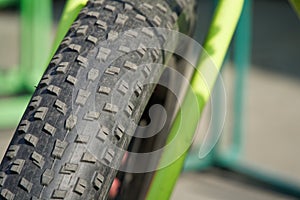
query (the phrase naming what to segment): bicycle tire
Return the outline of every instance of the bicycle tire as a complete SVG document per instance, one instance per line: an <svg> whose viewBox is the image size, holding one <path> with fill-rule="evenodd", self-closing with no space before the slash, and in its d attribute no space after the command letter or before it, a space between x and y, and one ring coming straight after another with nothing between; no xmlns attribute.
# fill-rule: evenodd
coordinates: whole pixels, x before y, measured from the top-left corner
<svg viewBox="0 0 300 200"><path fill-rule="evenodd" d="M129 53L117 60L112 68L101 64L100 60L112 53L118 51L119 47L113 46L109 49L101 47L101 41L109 40L114 34L137 28L150 27L156 27L171 28L175 26L177 17L182 13L189 0L174 1L142 0L123 1L103 0L95 0L87 3L78 16L62 42L46 70L17 128L14 136L2 161L0 171L0 197L5 200L36 199L106 199L117 170L107 165L119 166L122 158L122 152L112 151L109 147L107 141L123 149L127 149L131 136L126 133L135 131L128 125L133 121L137 124L149 99L154 88L154 84L143 87L143 82L152 79L159 79L161 72L148 66L140 69L135 68L142 63L163 63L163 52L150 49L144 49L142 55L137 52ZM95 120L100 125L97 130L88 131L88 129ZM120 99L112 105L111 99L113 94ZM96 110L90 110L90 102ZM131 76L122 76L127 72ZM145 31L145 37L150 33ZM100 57L91 56L95 54Z"/></svg>

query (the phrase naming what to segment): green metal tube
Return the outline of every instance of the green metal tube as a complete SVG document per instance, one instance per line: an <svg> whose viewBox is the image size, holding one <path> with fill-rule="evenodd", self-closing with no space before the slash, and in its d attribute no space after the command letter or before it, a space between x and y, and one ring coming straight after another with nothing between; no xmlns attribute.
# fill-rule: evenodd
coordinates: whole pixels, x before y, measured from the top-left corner
<svg viewBox="0 0 300 200"><path fill-rule="evenodd" d="M294 9L297 14L299 19L300 19L300 1L298 0L289 0L290 3Z"/></svg>
<svg viewBox="0 0 300 200"><path fill-rule="evenodd" d="M21 91L22 89L22 78L17 67L12 68L14 69L10 69L6 71L2 70L0 70L0 95L2 96L6 96L15 94Z"/></svg>
<svg viewBox="0 0 300 200"><path fill-rule="evenodd" d="M16 127L17 124L20 120L22 116L31 97L31 95L27 95L29 96L12 97L0 100L0 111L1 109L0 116L0 125L1 129L6 129L14 127Z"/></svg>
<svg viewBox="0 0 300 200"><path fill-rule="evenodd" d="M21 52L20 73L23 80L24 86L29 91L33 92L35 88L34 87L40 79L46 67L50 51L52 23L52 10L51 12L52 4L52 0L21 0Z"/></svg>
<svg viewBox="0 0 300 200"><path fill-rule="evenodd" d="M212 59L218 71L220 69L224 58L231 40L239 18L241 13L244 1L242 0L220 0L215 13L204 47L207 51L209 55L202 55L198 63L197 68L200 72L206 71L206 61ZM195 109L199 108L201 112L209 98L211 88L207 88L205 84L206 81L200 73L196 71L191 82L191 87L188 91L183 103L181 109L175 120L168 138L168 142L171 142L178 134L183 135L182 142L178 143L176 147L180 150L183 150L182 146L184 142L191 140L192 139L200 117L197 113L200 111ZM186 150L177 160L170 165L157 171L154 177L149 191L147 195L147 200L158 200L169 199L177 179L181 171L187 152ZM170 148L162 154L162 163L177 150L173 148ZM191 107L196 105L191 104L191 102L194 94L196 94L198 103L198 107ZM217 78L218 73L210 74L210 80L212 81Z"/></svg>
<svg viewBox="0 0 300 200"><path fill-rule="evenodd" d="M244 133L244 106L245 88L250 60L251 54L251 15L252 5L251 0L245 0L243 11L236 31L234 45L234 62L236 73L235 87L234 100L234 118L233 140L231 143L231 149L230 147L231 154L236 160L241 153L243 145Z"/></svg>

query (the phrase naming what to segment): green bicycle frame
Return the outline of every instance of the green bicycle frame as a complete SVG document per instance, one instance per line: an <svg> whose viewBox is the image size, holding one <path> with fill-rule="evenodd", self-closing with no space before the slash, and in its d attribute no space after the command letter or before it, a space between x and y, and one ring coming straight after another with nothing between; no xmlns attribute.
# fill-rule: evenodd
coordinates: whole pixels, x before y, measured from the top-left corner
<svg viewBox="0 0 300 200"><path fill-rule="evenodd" d="M207 50L207 54L202 55L197 65L197 68L191 82L192 89L188 90L183 103L171 129L168 139L169 143L177 134L184 133L182 136L181 141L191 141L194 135L198 122L200 119L202 110L208 101L209 100L211 88L206 88L204 77L198 72L202 72L205 67L207 58L213 60L217 70L212 73L216 74L210 74L212 79L216 79L217 75L220 70L228 48L232 38L242 11L244 0L220 0L216 9L213 20L208 33L206 41L204 45L204 49ZM152 182L150 189L147 195L147 200L165 199L169 199L177 179L180 173L188 151L185 151L175 162L168 166L157 171ZM170 154L172 155L174 151L182 151L182 144L177 144L174 149L168 149L162 156L162 163ZM197 103L193 102L193 94L196 94L197 98ZM200 109L200 116L198 112L195 107Z"/></svg>
<svg viewBox="0 0 300 200"><path fill-rule="evenodd" d="M289 0L290 3L293 7L298 16L299 20L300 18L300 1L298 0Z"/></svg>
<svg viewBox="0 0 300 200"><path fill-rule="evenodd" d="M52 53L50 57L50 59L51 59L68 30L71 25L76 18L81 9L85 6L88 0L68 0L65 6L58 28L56 36L53 47Z"/></svg>

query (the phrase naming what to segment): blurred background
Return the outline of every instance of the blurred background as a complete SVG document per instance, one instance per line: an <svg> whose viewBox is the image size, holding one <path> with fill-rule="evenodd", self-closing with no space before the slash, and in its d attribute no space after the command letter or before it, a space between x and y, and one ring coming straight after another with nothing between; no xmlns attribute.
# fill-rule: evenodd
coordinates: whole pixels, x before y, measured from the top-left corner
<svg viewBox="0 0 300 200"><path fill-rule="evenodd" d="M252 7L252 34L251 65L247 73L244 94L244 110L242 134L243 138L242 153L240 157L243 163L255 168L272 174L300 185L300 93L300 25L299 20L287 1L277 0L254 0ZM196 171L186 171L181 175L171 199L184 199L263 199L296 199L296 198L270 188L265 185L239 173L235 173L234 170L222 169L215 166ZM20 58L20 15L18 7L10 6L0 10L0 68L7 69L18 66ZM230 59L225 64L222 72L225 84L228 101L227 116L220 144L220 149L226 149L227 142L232 138L233 126L233 100L235 84L235 67ZM197 31L197 38L202 43L213 12L213 4L211 0L201 0L198 12L199 18L199 25ZM2 158L13 133L15 126L0 128L0 158ZM56 26L64 4L63 0L55 0L53 5L54 9L53 16L55 20L52 32L54 38ZM195 142L192 148L196 153L199 148L199 143ZM201 136L201 130L206 128L199 125L199 131Z"/></svg>

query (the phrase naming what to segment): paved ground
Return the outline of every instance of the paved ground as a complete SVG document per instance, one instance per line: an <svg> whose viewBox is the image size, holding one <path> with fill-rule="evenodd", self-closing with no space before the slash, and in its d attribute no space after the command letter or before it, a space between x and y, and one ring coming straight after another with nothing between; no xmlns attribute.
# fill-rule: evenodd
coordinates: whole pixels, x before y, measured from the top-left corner
<svg viewBox="0 0 300 200"><path fill-rule="evenodd" d="M226 200L239 200L243 199L248 200L288 200L293 198L284 195L273 191L269 191L262 187L256 187L252 184L245 183L236 177L232 174L214 169L209 171L200 173L186 173L182 174L173 194L172 200L183 200L181 199L197 200L201 199L208 200L215 200L219 199Z"/></svg>
<svg viewBox="0 0 300 200"><path fill-rule="evenodd" d="M261 0L254 3L254 17L253 58L246 89L245 118L245 138L243 160L259 167L298 181L300 186L300 160L298 159L300 152L299 146L300 142L300 120L300 70L299 66L300 60L300 24L295 15L287 3L283 1L273 1ZM286 196L256 187L237 178L232 174L214 169L200 173L191 172L185 173L181 176L174 193L172 199L187 199L191 200L202 199L270 199L289 199ZM15 12L0 12L0 27L6 27L0 29L0 60L1 66L9 66L18 64L18 21ZM229 99L228 115L223 136L224 141L229 139L232 122L232 103L230 99L232 94L234 71L229 65L223 72ZM2 157L14 130L1 130L0 135L0 157ZM207 1L202 4L201 12L204 16L200 20L205 28L207 21L207 16L211 8Z"/></svg>

